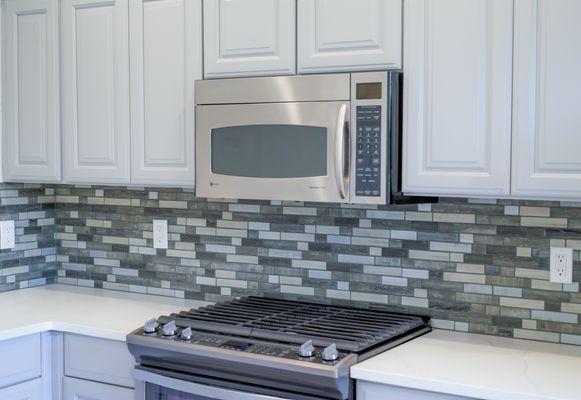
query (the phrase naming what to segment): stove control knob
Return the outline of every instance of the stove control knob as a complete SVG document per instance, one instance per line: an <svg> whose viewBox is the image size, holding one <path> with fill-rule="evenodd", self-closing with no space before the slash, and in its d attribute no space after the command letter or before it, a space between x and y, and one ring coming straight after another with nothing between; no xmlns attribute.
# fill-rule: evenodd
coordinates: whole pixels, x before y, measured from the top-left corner
<svg viewBox="0 0 581 400"><path fill-rule="evenodd" d="M143 329L145 333L152 334L158 331L159 327L159 325L155 319L151 319L144 324L144 328Z"/></svg>
<svg viewBox="0 0 581 400"><path fill-rule="evenodd" d="M313 356L315 352L315 348L313 345L312 340L308 340L308 341L301 345L301 346L298 351L299 356L301 357L305 357L305 358Z"/></svg>
<svg viewBox="0 0 581 400"><path fill-rule="evenodd" d="M334 361L338 359L339 357L339 353L338 351L335 343L332 343L332 344L325 348L322 353L322 359L326 361Z"/></svg>
<svg viewBox="0 0 581 400"><path fill-rule="evenodd" d="M182 340L190 340L193 338L192 329L193 328L189 327L183 330L182 331L180 336Z"/></svg>
<svg viewBox="0 0 581 400"><path fill-rule="evenodd" d="M176 335L177 331L176 321L171 321L162 326L162 332L164 336L172 336Z"/></svg>

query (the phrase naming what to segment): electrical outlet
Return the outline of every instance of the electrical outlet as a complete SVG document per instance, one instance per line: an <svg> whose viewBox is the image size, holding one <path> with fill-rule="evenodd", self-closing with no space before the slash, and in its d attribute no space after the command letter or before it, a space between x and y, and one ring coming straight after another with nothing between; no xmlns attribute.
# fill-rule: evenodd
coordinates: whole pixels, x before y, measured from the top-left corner
<svg viewBox="0 0 581 400"><path fill-rule="evenodd" d="M0 221L0 249L11 249L15 247L15 225L14 221L10 220L11 221Z"/></svg>
<svg viewBox="0 0 581 400"><path fill-rule="evenodd" d="M554 283L572 283L572 279L573 251L571 248L553 248L552 246L550 257L550 281Z"/></svg>
<svg viewBox="0 0 581 400"><path fill-rule="evenodd" d="M168 224L167 220L153 220L153 238L154 248L164 249L168 249Z"/></svg>

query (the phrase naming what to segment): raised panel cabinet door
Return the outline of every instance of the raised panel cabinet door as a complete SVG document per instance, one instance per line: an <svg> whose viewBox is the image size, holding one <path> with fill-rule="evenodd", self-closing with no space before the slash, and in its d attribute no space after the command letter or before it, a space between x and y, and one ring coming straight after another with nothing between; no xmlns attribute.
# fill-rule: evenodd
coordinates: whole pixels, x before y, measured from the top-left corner
<svg viewBox="0 0 581 400"><path fill-rule="evenodd" d="M195 122L194 81L202 78L202 13L201 0L130 0L131 100L132 135L131 152L131 183L136 184L168 186L194 186L195 177L194 168L195 153L194 144Z"/></svg>
<svg viewBox="0 0 581 400"><path fill-rule="evenodd" d="M128 0L62 0L61 34L62 52L62 104L64 179L70 183L100 183L125 184L130 182L130 138L129 93Z"/></svg>
<svg viewBox="0 0 581 400"><path fill-rule="evenodd" d="M208 78L263 75L283 75L294 74L296 69L296 0L204 0L204 76Z"/></svg>
<svg viewBox="0 0 581 400"><path fill-rule="evenodd" d="M38 378L27 382L6 388L0 390L0 400L41 400L48 399L48 396L43 396L43 386L42 379Z"/></svg>
<svg viewBox="0 0 581 400"><path fill-rule="evenodd" d="M65 377L63 387L63 400L134 400L134 390L122 387L105 384L91 381L87 381L75 378Z"/></svg>
<svg viewBox="0 0 581 400"><path fill-rule="evenodd" d="M581 193L581 29L581 2L574 0L515 0L515 35L513 145L513 167L512 194L517 196L559 199L581 199Z"/></svg>
<svg viewBox="0 0 581 400"><path fill-rule="evenodd" d="M488 196L509 195L510 186L513 5L513 0L406 0L404 4L404 34L403 169L403 186L405 193L414 194L465 196L481 195Z"/></svg>
<svg viewBox="0 0 581 400"><path fill-rule="evenodd" d="M4 122L4 176L7 181L57 182L61 179L60 138L59 81L58 14L58 0L5 0L4 5L4 99L5 111Z"/></svg>
<svg viewBox="0 0 581 400"><path fill-rule="evenodd" d="M341 71L390 69L401 69L402 47L402 0L298 0L297 25L298 44L298 73L311 73Z"/></svg>

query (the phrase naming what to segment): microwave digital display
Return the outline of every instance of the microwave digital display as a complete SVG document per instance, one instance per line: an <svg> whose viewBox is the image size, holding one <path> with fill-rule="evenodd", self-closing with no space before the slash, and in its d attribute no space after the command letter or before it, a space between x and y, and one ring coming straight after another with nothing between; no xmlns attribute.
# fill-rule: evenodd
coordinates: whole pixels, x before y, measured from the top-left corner
<svg viewBox="0 0 581 400"><path fill-rule="evenodd" d="M382 98L382 85L379 81L375 83L360 83L356 84L356 100L374 100Z"/></svg>

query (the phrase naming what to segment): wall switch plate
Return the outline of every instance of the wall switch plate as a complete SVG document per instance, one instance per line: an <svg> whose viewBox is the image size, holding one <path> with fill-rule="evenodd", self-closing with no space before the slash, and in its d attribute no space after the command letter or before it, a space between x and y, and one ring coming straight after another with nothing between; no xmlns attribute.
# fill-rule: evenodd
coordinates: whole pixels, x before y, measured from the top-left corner
<svg viewBox="0 0 581 400"><path fill-rule="evenodd" d="M550 255L550 281L554 283L572 283L573 273L572 267L573 265L573 250L570 248L562 248L552 247Z"/></svg>
<svg viewBox="0 0 581 400"><path fill-rule="evenodd" d="M15 247L15 225L14 221L10 220L11 221L0 221L0 249L11 249Z"/></svg>
<svg viewBox="0 0 581 400"><path fill-rule="evenodd" d="M168 249L168 224L167 220L153 220L153 240L154 248L164 249Z"/></svg>

